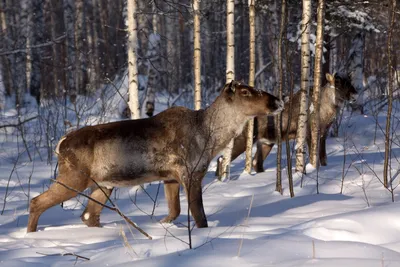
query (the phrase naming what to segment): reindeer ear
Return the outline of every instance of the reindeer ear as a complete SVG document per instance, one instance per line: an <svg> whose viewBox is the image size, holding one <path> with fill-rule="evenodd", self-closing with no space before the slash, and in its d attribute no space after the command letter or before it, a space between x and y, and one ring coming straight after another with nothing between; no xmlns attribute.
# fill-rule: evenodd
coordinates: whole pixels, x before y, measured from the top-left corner
<svg viewBox="0 0 400 267"><path fill-rule="evenodd" d="M331 73L326 73L326 78L328 82L332 84L333 82L334 84L334 79L335 81L334 76L335 75L329 74Z"/></svg>
<svg viewBox="0 0 400 267"><path fill-rule="evenodd" d="M236 89L237 82L233 80L231 82L226 84L224 90L225 91L229 93L234 94Z"/></svg>
<svg viewBox="0 0 400 267"><path fill-rule="evenodd" d="M283 95L283 99L282 99L284 102L285 103L289 102L290 98L288 95Z"/></svg>

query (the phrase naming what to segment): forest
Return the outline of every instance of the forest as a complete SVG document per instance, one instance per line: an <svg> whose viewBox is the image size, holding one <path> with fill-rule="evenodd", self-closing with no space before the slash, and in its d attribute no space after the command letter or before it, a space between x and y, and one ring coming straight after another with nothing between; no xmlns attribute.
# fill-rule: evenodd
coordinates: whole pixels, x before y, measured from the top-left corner
<svg viewBox="0 0 400 267"><path fill-rule="evenodd" d="M34 0L0 0L0 260L1 266L56 266L86 265L129 266L138 260L142 266L227 266L400 266L400 188L400 62L400 3L396 0ZM112 173L118 178L107 180L106 173Z"/></svg>

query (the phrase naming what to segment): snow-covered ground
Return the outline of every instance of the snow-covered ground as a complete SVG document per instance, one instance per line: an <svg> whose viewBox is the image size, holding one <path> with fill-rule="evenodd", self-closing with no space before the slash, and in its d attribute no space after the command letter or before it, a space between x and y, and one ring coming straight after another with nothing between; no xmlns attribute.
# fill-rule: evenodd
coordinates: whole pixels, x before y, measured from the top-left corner
<svg viewBox="0 0 400 267"><path fill-rule="evenodd" d="M318 174L319 195L316 188L317 172L310 167L301 187L301 178L295 176L295 198L290 198L285 169L283 196L275 192L276 159L275 148L265 162L266 173L243 174L244 156L239 157L233 164L231 178L227 183L214 180L215 160L211 165L204 182L204 204L210 227L203 229L192 228L193 251L188 248L187 207L185 195L181 193L182 214L174 224L159 224L159 220L167 214L167 207L162 186L157 183L145 186L147 193L139 188L119 189L111 195L121 210L154 238L150 241L135 230L131 232L119 215L109 210L104 210L101 219L103 228L87 228L79 219L86 201L83 197L78 197L46 211L40 218L38 232L26 234L28 200L46 190L53 175L55 164L48 165L45 159L41 160L38 153L32 152L33 161L30 162L26 153L17 154L25 149L20 138L12 134L13 129L0 130L0 209L4 210L0 218L0 266L71 266L75 264L86 266L190 266L359 266L400 266L400 216L399 187L394 192L395 204L391 200L391 194L384 188L375 175L382 179L384 142L380 127L384 128L385 114L381 114L374 145L375 121L373 117L356 115L344 120L340 138L328 138L328 166L321 168ZM343 194L340 194L343 166L344 144L347 155L344 170ZM393 175L400 166L393 156L392 165ZM392 153L398 157L400 153L399 147L393 147ZM153 202L159 190L153 217ZM248 219L249 208L252 197L253 201ZM399 177L392 185L399 185ZM75 254L89 259L76 258Z"/></svg>

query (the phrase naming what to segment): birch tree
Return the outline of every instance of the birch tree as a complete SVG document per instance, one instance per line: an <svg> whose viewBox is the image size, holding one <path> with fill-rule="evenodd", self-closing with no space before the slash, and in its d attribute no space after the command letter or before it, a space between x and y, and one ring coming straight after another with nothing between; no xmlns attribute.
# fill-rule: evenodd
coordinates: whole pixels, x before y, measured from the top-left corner
<svg viewBox="0 0 400 267"><path fill-rule="evenodd" d="M235 0L227 0L227 18L226 22L227 42L226 65L226 83L231 82L235 77L235 66L234 62L235 56L234 22L235 24L234 18ZM219 177L220 181L221 180L229 178L229 171L230 167L231 157L233 146L233 138L224 150L221 165Z"/></svg>
<svg viewBox="0 0 400 267"><path fill-rule="evenodd" d="M136 0L127 0L127 13L126 20L128 36L128 44L127 48L128 54L128 82L129 100L128 104L131 114L131 119L140 119L140 113L138 97L138 80L137 59L137 55L136 51L137 47L137 24L136 19L137 5Z"/></svg>
<svg viewBox="0 0 400 267"><path fill-rule="evenodd" d="M310 50L309 46L310 38L311 16L311 0L303 0L303 8L301 30L301 79L300 98L300 102L298 122L298 126L296 136L296 172L300 172L303 173L305 169L305 145L307 133L307 118L308 96L309 86L310 64Z"/></svg>
<svg viewBox="0 0 400 267"><path fill-rule="evenodd" d="M255 0L249 0L248 5L249 3L249 15L250 35L250 39L249 50L250 48L249 57L250 61L249 68L249 86L255 86L255 58L256 50L255 52L256 45L255 30ZM247 124L247 133L246 148L246 152L245 171L249 173L251 172L252 163L252 155L253 137L254 119L250 119Z"/></svg>
<svg viewBox="0 0 400 267"><path fill-rule="evenodd" d="M325 5L324 0L318 0L317 13L317 29L316 42L315 55L314 78L314 83L312 99L313 110L310 114L311 124L311 137L310 158L310 162L315 168L319 168L319 144L320 132L319 121L320 99L321 77L323 50L324 21Z"/></svg>
<svg viewBox="0 0 400 267"><path fill-rule="evenodd" d="M201 38L200 31L200 0L193 0L194 23L194 86L194 109L197 110L201 109L201 47L200 36Z"/></svg>

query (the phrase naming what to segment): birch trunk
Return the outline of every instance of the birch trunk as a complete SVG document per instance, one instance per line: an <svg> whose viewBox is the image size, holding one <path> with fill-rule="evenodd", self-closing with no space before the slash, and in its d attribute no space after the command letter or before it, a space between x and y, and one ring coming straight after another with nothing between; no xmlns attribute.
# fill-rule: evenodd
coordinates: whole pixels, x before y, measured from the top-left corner
<svg viewBox="0 0 400 267"><path fill-rule="evenodd" d="M319 167L319 145L320 133L319 120L320 100L321 78L322 61L323 53L324 22L325 4L324 0L318 0L317 15L317 28L315 60L314 77L314 84L312 100L313 110L310 115L311 123L311 139L310 158L310 162L312 166L318 169Z"/></svg>
<svg viewBox="0 0 400 267"><path fill-rule="evenodd" d="M137 58L137 28L136 15L137 9L136 0L127 0L127 15L126 20L128 36L128 44L127 48L128 52L128 81L129 101L128 103L131 114L131 119L140 119L140 113L138 97L138 81Z"/></svg>
<svg viewBox="0 0 400 267"><path fill-rule="evenodd" d="M386 122L385 137L385 153L384 162L383 179L384 187L387 188L389 187L389 178L391 180L390 170L391 170L390 166L391 146L391 119L392 113L393 91L393 80L394 76L393 69L393 62L392 55L394 51L392 51L393 34L395 22L395 18L396 0L390 0L390 20L388 38L387 44L388 60L387 66L388 70L388 106ZM390 184L392 190L394 189Z"/></svg>
<svg viewBox="0 0 400 267"><path fill-rule="evenodd" d="M200 22L200 0L193 0L194 23L194 85L194 109L197 110L201 109L201 44L200 39L201 41Z"/></svg>
<svg viewBox="0 0 400 267"><path fill-rule="evenodd" d="M235 77L235 67L234 63L235 55L235 45L234 22L235 0L227 0L227 19L226 23L227 23L226 27L227 31L227 43L226 66L226 83L231 82ZM232 139L224 150L223 155L219 177L220 181L229 178L231 158L234 140Z"/></svg>
<svg viewBox="0 0 400 267"><path fill-rule="evenodd" d="M256 45L255 30L255 0L249 0L249 24L250 28L249 61L250 61L249 68L249 85L255 87L255 58L256 50L255 52ZM247 131L246 150L245 171L251 174L252 163L251 165L252 159L253 133L254 123L254 119L250 119L247 124Z"/></svg>
<svg viewBox="0 0 400 267"><path fill-rule="evenodd" d="M302 34L301 39L301 79L300 98L300 102L298 122L298 126L296 136L296 167L294 171L304 173L305 169L305 147L307 132L307 118L308 96L309 89L310 61L310 50L309 45L310 39L311 17L311 0L303 0L303 6L302 23L301 30Z"/></svg>

